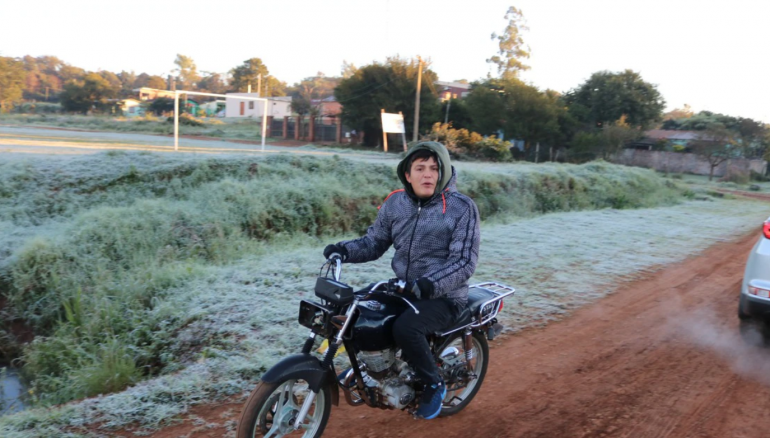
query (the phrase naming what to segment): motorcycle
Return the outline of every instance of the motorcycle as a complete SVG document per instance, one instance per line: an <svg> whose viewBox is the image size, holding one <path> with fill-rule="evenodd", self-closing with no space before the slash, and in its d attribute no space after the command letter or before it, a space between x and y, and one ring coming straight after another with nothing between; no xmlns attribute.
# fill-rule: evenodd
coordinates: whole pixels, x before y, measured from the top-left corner
<svg viewBox="0 0 770 438"><path fill-rule="evenodd" d="M315 294L322 302L306 300L300 301L298 322L311 330L300 353L284 358L265 373L245 403L237 428L237 438L300 436L306 438L320 438L329 420L332 405L339 405L340 391L349 405L405 411L413 415L424 386L404 359L393 338L392 329L395 319L409 306L419 313L409 300L402 295L403 281L392 280L382 281L359 291L340 281L341 260L333 256L323 264L315 285ZM470 286L467 306L450 329L429 335L429 344L447 389L439 417L457 414L468 405L480 389L489 364L488 340L494 339L503 328L496 318L503 306L503 299L513 294L516 290L503 284L488 282ZM333 360L343 347L347 354L351 367L337 375ZM321 359L311 353L318 337L324 338L327 347Z"/></svg>

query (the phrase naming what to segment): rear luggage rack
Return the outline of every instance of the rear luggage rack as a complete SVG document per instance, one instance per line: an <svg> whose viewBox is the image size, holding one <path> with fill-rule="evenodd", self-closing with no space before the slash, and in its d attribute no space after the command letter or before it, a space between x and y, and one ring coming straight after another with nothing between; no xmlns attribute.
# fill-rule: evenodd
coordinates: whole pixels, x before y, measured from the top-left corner
<svg viewBox="0 0 770 438"><path fill-rule="evenodd" d="M483 303L480 307L479 321L471 325L472 328L476 328L485 325L494 319L497 315L499 311L499 306L495 305L485 314L485 309L491 304L497 303L498 301L515 293L515 289L506 285L494 282L487 282L469 286L469 288L478 288L483 289L495 295L495 297Z"/></svg>

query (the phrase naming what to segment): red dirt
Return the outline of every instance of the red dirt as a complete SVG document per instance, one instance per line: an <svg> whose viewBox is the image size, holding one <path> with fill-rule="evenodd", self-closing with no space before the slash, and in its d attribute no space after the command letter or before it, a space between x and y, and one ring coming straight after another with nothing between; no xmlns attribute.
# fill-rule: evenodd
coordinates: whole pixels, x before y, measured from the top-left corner
<svg viewBox="0 0 770 438"><path fill-rule="evenodd" d="M716 244L701 254L633 282L621 284L617 293L579 310L562 321L492 342L490 369L478 395L465 410L452 417L426 421L413 420L405 413L344 405L335 408L323 437L440 437L445 438L482 437L763 437L770 431L770 366L770 352L751 349L739 339L736 309L745 260L757 236L755 232L733 241ZM194 407L192 413L220 426L206 429L188 420L150 435L155 438L188 437L221 437L239 416L239 403Z"/></svg>

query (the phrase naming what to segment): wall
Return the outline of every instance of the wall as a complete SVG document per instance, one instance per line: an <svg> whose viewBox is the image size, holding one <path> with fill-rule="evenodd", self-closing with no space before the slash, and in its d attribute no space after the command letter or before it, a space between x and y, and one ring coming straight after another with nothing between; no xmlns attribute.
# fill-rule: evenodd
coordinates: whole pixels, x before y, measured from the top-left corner
<svg viewBox="0 0 770 438"><path fill-rule="evenodd" d="M620 164L649 168L666 172L708 175L710 170L710 165L705 158L691 153L680 153L664 151L656 151L629 149L625 149L611 161ZM749 160L740 158L726 161L715 168L714 175L720 177L724 175L728 166L746 171L751 170L761 174L765 173L767 163L763 160Z"/></svg>
<svg viewBox="0 0 770 438"><path fill-rule="evenodd" d="M226 117L246 117L261 118L264 106L264 101L251 101L231 98L230 96L259 97L257 93L227 93L226 104ZM289 108L291 102L282 98L272 98L268 100L268 114L276 118L281 118L292 113ZM240 102L244 102L244 115L240 114ZM249 103L254 102L254 109L249 109Z"/></svg>

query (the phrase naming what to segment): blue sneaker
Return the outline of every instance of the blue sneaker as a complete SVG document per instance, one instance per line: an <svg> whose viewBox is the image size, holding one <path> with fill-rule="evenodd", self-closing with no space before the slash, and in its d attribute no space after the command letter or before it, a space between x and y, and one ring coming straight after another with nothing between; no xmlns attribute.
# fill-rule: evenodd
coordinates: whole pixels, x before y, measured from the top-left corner
<svg viewBox="0 0 770 438"><path fill-rule="evenodd" d="M432 419L438 416L441 410L444 397L446 396L446 385L442 382L426 386L421 396L418 408L415 414L418 418L428 419Z"/></svg>

